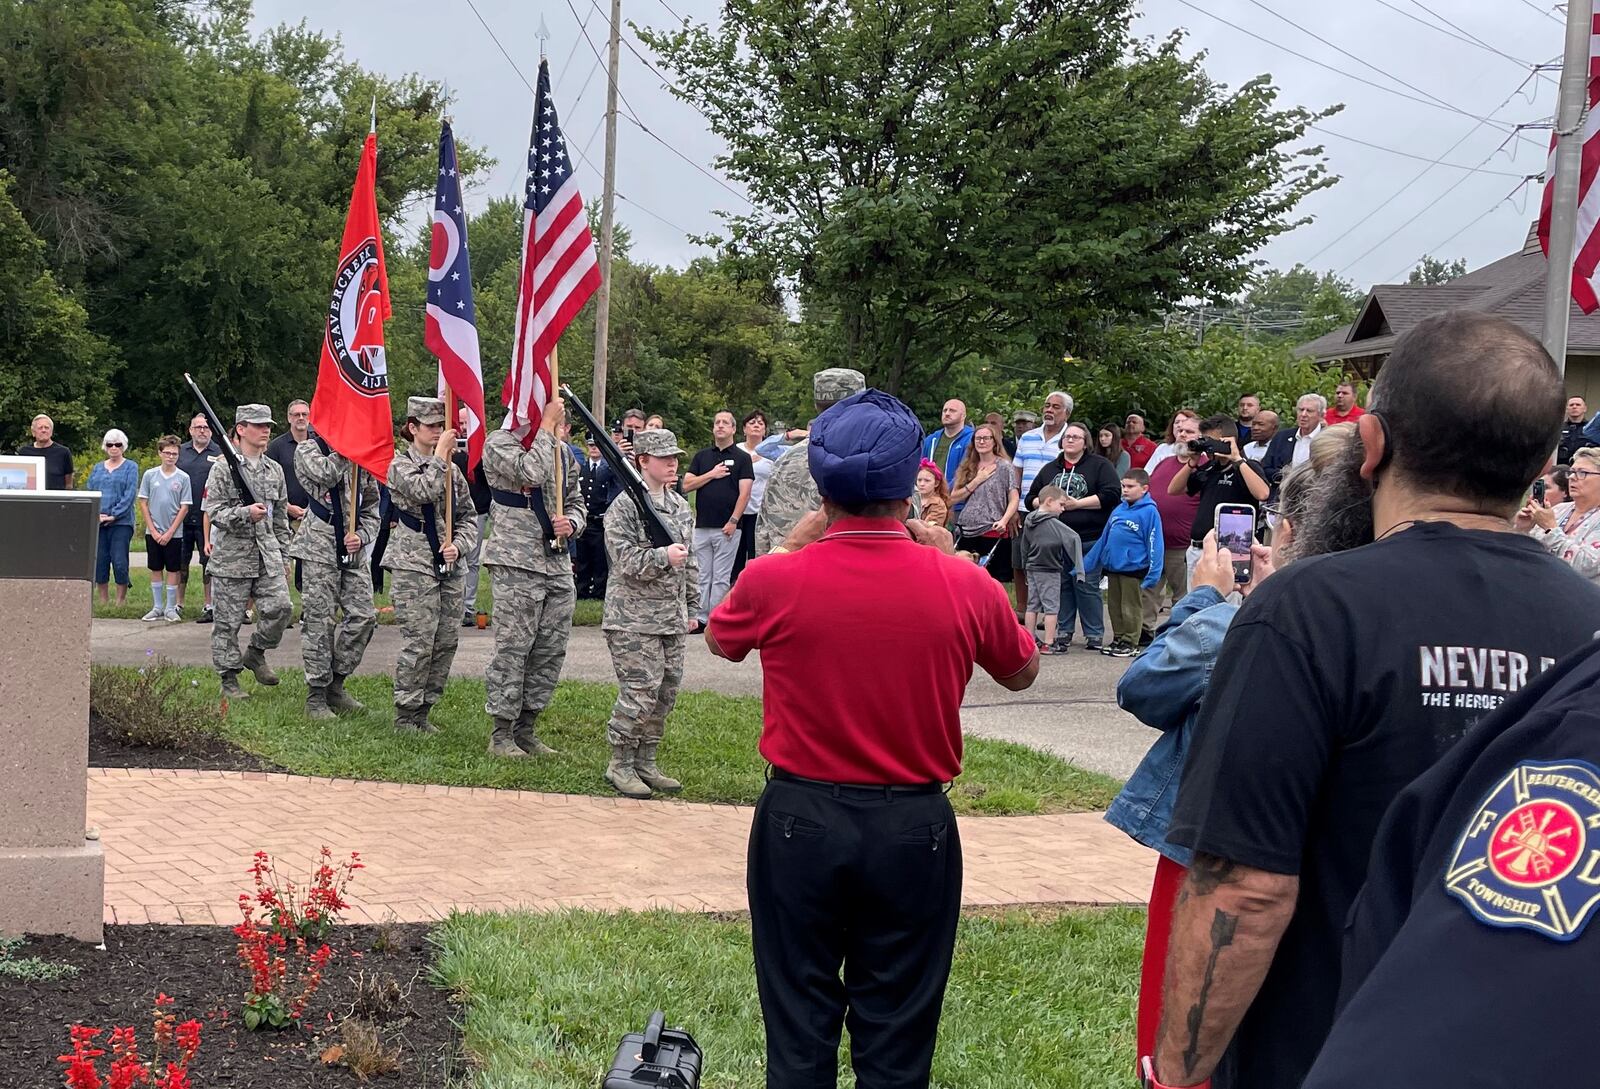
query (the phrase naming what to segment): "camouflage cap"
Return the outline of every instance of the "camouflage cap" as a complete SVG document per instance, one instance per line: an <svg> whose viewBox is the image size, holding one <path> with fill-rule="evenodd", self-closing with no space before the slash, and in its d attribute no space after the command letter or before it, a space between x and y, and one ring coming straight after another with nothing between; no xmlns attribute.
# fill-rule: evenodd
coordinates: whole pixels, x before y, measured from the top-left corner
<svg viewBox="0 0 1600 1089"><path fill-rule="evenodd" d="M841 401L865 388L865 378L861 372L846 368L830 368L817 372L814 378L814 400L819 403L835 403Z"/></svg>
<svg viewBox="0 0 1600 1089"><path fill-rule="evenodd" d="M271 425L275 423L273 419L271 410L267 405L256 403L236 406L235 424L264 424Z"/></svg>
<svg viewBox="0 0 1600 1089"><path fill-rule="evenodd" d="M672 431L665 429L649 429L637 433L633 441L633 448L636 454L655 456L678 456L684 453Z"/></svg>
<svg viewBox="0 0 1600 1089"><path fill-rule="evenodd" d="M438 398L412 396L407 399L407 417L424 424L445 424L445 411L444 402Z"/></svg>
<svg viewBox="0 0 1600 1089"><path fill-rule="evenodd" d="M1025 422L1031 424L1038 424L1040 421L1038 414L1028 409L1018 409L1012 416L1013 422Z"/></svg>

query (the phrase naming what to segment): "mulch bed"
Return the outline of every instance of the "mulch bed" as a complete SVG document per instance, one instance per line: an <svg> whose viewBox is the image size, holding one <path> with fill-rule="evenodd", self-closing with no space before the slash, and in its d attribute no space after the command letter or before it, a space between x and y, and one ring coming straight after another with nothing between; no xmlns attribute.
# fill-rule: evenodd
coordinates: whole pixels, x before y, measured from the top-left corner
<svg viewBox="0 0 1600 1089"><path fill-rule="evenodd" d="M91 712L89 722L89 767L114 768L187 769L231 771L259 771L278 772L284 769L220 738L207 738L196 741L184 749L168 749L129 744L117 729L97 714Z"/></svg>
<svg viewBox="0 0 1600 1089"><path fill-rule="evenodd" d="M142 1053L151 1054L151 1009L158 990L176 999L172 1009L180 1021L193 1017L203 1022L201 1046L189 1073L196 1088L285 1089L375 1086L443 1087L466 1072L456 1025L457 1007L427 980L432 953L425 924L341 925L330 942L337 952L299 1030L247 1031L239 1017L246 976L236 957L236 939L229 928L198 926L106 926L104 951L65 938L32 936L16 954L71 964L80 969L77 977L50 982L26 982L0 975L0 1083L9 1089L43 1089L62 1086L64 1066L56 1057L70 1051L68 1027L79 1022L107 1030L96 1042L105 1045L113 1025L132 1025L137 1029ZM398 1050L400 1065L396 1072L363 1082L346 1066L324 1064L323 1054L342 1039L339 1022L358 1000L357 976L395 982L405 997L384 1004L374 1019L384 1044ZM103 1076L110 1056L99 1061Z"/></svg>

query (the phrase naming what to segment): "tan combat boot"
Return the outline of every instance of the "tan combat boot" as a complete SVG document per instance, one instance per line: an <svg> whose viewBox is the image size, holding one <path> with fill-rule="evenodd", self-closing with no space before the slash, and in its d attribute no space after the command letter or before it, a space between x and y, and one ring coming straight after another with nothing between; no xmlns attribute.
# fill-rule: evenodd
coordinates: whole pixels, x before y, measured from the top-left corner
<svg viewBox="0 0 1600 1089"><path fill-rule="evenodd" d="M538 738L535 728L537 716L534 712L525 709L521 713L514 727L513 738L515 745L528 755L537 756L548 756L559 755L558 751L547 745Z"/></svg>
<svg viewBox="0 0 1600 1089"><path fill-rule="evenodd" d="M265 659L263 652L252 645L247 647L242 656L242 665L253 673L258 683L267 686L273 686L279 684L279 679Z"/></svg>
<svg viewBox="0 0 1600 1089"><path fill-rule="evenodd" d="M490 755L512 758L522 758L529 754L517 744L513 737L516 724L510 719L492 718L493 726L487 750Z"/></svg>
<svg viewBox="0 0 1600 1089"><path fill-rule="evenodd" d="M605 779L619 793L629 798L644 799L651 797L652 793L649 787L639 778L634 766L635 754L637 743L627 743L612 745L612 755L604 775Z"/></svg>
<svg viewBox="0 0 1600 1089"><path fill-rule="evenodd" d="M658 746L658 742L646 742L639 745L634 765L637 775L652 790L667 793L676 793L682 790L682 783L662 772L656 764L655 758Z"/></svg>
<svg viewBox="0 0 1600 1089"><path fill-rule="evenodd" d="M329 705L327 699L327 689L322 687L310 687L306 704L306 713L309 718L315 720L330 720L337 717Z"/></svg>
<svg viewBox="0 0 1600 1089"><path fill-rule="evenodd" d="M331 683L326 689L326 700L329 707L337 712L354 712L358 713L364 711L365 707L345 690L344 685L346 675L335 674Z"/></svg>

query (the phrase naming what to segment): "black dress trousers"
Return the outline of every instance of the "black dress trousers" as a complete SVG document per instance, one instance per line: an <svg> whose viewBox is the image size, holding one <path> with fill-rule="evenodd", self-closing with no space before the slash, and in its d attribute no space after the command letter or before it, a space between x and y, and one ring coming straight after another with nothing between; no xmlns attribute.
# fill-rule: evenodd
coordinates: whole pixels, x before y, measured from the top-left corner
<svg viewBox="0 0 1600 1089"><path fill-rule="evenodd" d="M962 873L960 842L953 812L941 788L915 793L868 787L834 787L773 778L756 806L749 847L747 877L757 981L767 1037L767 1089L835 1089L841 1026L848 1025L858 1089L926 1089L959 916Z"/></svg>
<svg viewBox="0 0 1600 1089"><path fill-rule="evenodd" d="M596 518L588 524L576 541L575 572L576 597L604 600L609 571L608 558L605 547L603 518Z"/></svg>

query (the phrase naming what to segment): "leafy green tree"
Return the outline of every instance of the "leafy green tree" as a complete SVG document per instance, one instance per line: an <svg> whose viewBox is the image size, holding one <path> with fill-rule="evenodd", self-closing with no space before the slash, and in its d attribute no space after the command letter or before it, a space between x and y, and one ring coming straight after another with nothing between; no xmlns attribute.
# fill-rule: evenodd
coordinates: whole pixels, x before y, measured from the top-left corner
<svg viewBox="0 0 1600 1089"><path fill-rule="evenodd" d="M1458 258L1452 261L1447 261L1431 256L1424 256L1417 266L1409 272L1406 283L1411 284L1438 285L1465 274L1468 270L1465 258Z"/></svg>
<svg viewBox="0 0 1600 1089"><path fill-rule="evenodd" d="M79 302L57 282L45 263L45 244L30 230L11 197L12 178L0 170L0 448L7 452L29 439L28 424L40 412L50 415L57 424L57 438L77 450L94 447L94 423L103 418L111 402L110 377L117 364L116 353L104 339L89 331L87 316Z"/></svg>
<svg viewBox="0 0 1600 1089"><path fill-rule="evenodd" d="M1259 319L1265 328L1261 335L1278 337L1300 342L1312 339L1353 320L1366 296L1350 282L1339 277L1332 271L1318 273L1298 263L1286 272L1272 269L1258 273L1241 299L1241 306Z"/></svg>
<svg viewBox="0 0 1600 1089"><path fill-rule="evenodd" d="M1040 365L1109 320L1152 316L1184 298L1230 296L1245 286L1250 252L1294 225L1293 210L1308 193L1331 183L1314 150L1290 150L1319 114L1275 107L1276 91L1264 76L1228 92L1181 52L1178 37L1151 46L1130 33L1133 0L819 0L727 0L719 25L640 33L674 72L674 91L702 111L730 149L718 164L748 190L754 211L727 215L723 251L765 282L793 276L821 356L862 369L872 382L931 412L961 360L1019 354Z"/></svg>

